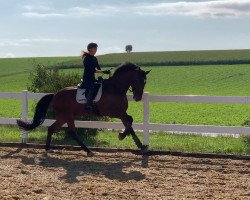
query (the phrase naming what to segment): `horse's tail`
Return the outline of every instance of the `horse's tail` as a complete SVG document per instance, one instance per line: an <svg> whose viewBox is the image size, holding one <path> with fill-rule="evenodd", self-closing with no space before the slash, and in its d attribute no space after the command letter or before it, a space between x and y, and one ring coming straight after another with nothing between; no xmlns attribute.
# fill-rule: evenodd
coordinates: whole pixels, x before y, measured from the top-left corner
<svg viewBox="0 0 250 200"><path fill-rule="evenodd" d="M36 106L35 112L32 123L25 122L21 120L17 120L17 125L21 128L27 131L29 130L33 130L34 129L43 123L45 119L47 111L49 107L50 103L54 96L54 94L50 94L46 95L40 99Z"/></svg>

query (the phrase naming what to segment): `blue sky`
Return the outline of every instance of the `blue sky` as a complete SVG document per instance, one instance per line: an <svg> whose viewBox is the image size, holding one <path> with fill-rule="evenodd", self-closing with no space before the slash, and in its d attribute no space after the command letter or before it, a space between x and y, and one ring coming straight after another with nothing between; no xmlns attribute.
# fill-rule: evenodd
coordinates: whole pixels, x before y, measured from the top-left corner
<svg viewBox="0 0 250 200"><path fill-rule="evenodd" d="M250 48L250 0L204 0L180 1L140 0L136 1L130 0L58 0L0 0L0 57L21 57L44 56L75 56L79 55L80 50L85 49L88 42L97 42L99 46L98 54L123 52L126 44L132 44L134 51L159 51L221 49L246 49Z"/></svg>

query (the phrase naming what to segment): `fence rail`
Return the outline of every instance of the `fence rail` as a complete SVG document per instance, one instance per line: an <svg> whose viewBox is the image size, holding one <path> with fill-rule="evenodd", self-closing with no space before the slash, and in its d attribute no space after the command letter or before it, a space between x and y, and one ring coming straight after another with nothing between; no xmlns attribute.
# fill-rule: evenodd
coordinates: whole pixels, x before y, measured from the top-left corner
<svg viewBox="0 0 250 200"><path fill-rule="evenodd" d="M197 96L193 95L179 96L153 96L146 92L145 92L142 99L143 105L143 123L134 123L132 127L136 130L143 130L143 145L149 145L149 131L160 131L180 133L184 133L203 134L201 133L212 134L216 133L219 134L243 134L247 135L250 134L250 127L234 126L221 126L199 125L192 125L170 124L164 124L150 123L149 112L150 114L149 103L152 102L185 102L208 103L229 103L250 104L250 97L230 96ZM22 118L24 121L28 121L28 99L39 99L48 93L30 93L25 90L20 93L12 93L8 92L4 93L0 93L0 98L9 99L22 99ZM83 128L94 128L115 129L119 130L125 128L121 122L114 122L92 121L75 121L76 127ZM16 118L0 118L0 124L16 124ZM22 142L26 143L28 139L28 134L26 131L22 131ZM49 126L55 121L47 119L42 126ZM128 95L127 97L129 101L133 101L132 96Z"/></svg>

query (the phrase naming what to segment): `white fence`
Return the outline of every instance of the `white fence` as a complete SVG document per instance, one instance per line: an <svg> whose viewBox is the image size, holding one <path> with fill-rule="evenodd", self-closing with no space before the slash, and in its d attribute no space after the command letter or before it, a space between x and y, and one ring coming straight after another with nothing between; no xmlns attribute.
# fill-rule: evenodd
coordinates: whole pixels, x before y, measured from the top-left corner
<svg viewBox="0 0 250 200"><path fill-rule="evenodd" d="M188 133L199 134L203 133L210 134L218 133L229 134L250 134L250 127L234 126L235 127L223 126L197 125L164 124L150 123L149 116L149 102L185 102L208 103L231 103L250 104L250 97L243 97L221 96L153 96L146 92L143 95L142 101L143 103L143 123L134 123L133 126L135 130L143 130L143 145L149 145L149 131L160 131L180 133ZM22 99L22 119L26 121L28 120L28 99L39 99L47 94L44 93L30 93L26 90L21 93L0 93L0 98L11 99ZM76 121L76 127L87 128L98 128L115 129L119 130L125 128L121 122L112 122L90 121ZM16 124L16 118L0 118L0 124ZM26 143L28 139L28 133L23 130L22 138L22 142ZM43 126L50 126L55 120L45 120ZM131 95L128 95L128 100L131 101L133 100Z"/></svg>

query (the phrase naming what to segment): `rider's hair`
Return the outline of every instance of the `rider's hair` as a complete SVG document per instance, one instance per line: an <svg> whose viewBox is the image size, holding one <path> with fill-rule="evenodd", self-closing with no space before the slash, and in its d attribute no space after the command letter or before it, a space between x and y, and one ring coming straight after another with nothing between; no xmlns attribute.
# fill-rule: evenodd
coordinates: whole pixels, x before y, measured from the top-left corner
<svg viewBox="0 0 250 200"><path fill-rule="evenodd" d="M83 54L82 52L81 57L82 59L90 53L87 51L83 51Z"/></svg>

